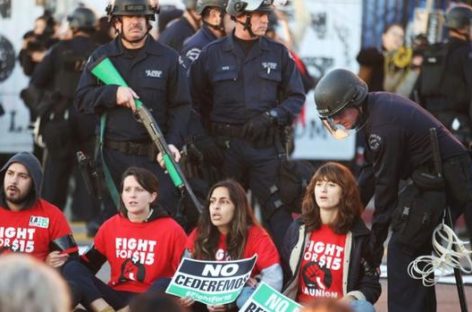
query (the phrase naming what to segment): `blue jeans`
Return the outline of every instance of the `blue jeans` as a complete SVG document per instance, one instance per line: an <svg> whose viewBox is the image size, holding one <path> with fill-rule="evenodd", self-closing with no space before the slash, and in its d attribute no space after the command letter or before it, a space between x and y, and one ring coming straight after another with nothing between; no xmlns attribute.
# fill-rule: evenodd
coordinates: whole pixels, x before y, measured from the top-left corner
<svg viewBox="0 0 472 312"><path fill-rule="evenodd" d="M365 300L355 300L350 302L350 307L352 308L353 312L375 312L375 308L374 307L369 301Z"/></svg>

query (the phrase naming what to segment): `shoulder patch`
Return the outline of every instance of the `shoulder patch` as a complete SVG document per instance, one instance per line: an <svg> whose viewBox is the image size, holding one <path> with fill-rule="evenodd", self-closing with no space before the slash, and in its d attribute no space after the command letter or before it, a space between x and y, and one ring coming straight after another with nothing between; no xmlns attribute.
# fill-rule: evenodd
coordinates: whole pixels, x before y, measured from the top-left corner
<svg viewBox="0 0 472 312"><path fill-rule="evenodd" d="M378 151L380 148L383 142L382 143L382 139L379 135L375 134L370 134L368 141L369 148L373 151Z"/></svg>
<svg viewBox="0 0 472 312"><path fill-rule="evenodd" d="M201 52L201 49L195 48L193 48L188 51L187 50L186 57L189 59L193 62L198 58Z"/></svg>

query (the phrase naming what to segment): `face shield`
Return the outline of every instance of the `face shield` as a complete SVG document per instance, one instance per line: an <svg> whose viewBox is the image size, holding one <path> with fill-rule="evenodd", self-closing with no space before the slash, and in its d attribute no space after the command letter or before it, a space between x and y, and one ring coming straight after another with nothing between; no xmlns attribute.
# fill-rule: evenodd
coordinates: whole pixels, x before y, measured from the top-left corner
<svg viewBox="0 0 472 312"><path fill-rule="evenodd" d="M341 140L347 138L353 131L347 129L343 126L335 123L333 118L331 117L320 117L324 127L328 131L331 136L337 140Z"/></svg>
<svg viewBox="0 0 472 312"><path fill-rule="evenodd" d="M363 128L366 123L366 115L362 113L362 109L359 107L352 107L352 106L343 109L336 113L331 116L325 117L320 116L323 125L333 137L338 140L344 139Z"/></svg>

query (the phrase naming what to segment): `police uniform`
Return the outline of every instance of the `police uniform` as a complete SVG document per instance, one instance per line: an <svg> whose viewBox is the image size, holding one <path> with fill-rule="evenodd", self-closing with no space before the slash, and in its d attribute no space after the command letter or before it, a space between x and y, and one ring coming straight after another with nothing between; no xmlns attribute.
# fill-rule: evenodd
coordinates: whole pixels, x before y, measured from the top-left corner
<svg viewBox="0 0 472 312"><path fill-rule="evenodd" d="M32 77L31 83L39 88L52 88L53 96L51 100L51 107L42 119L43 126L41 131L47 148L47 154L42 193L44 198L64 210L68 192L69 179L74 170L76 163L75 152L81 150L88 154L93 153L94 131L96 124L96 119L94 115L79 114L73 105L74 93L80 78L81 71L88 57L97 46L90 37L79 35L70 40L61 41L53 47L37 67ZM77 208L72 210L76 218L91 219L98 209L88 195L83 180L77 171L75 172L76 184L73 206Z"/></svg>
<svg viewBox="0 0 472 312"><path fill-rule="evenodd" d="M466 145L470 145L472 141L471 104L472 98L471 94L472 86L472 50L470 46L470 42L451 37L449 41L438 47L433 47L426 51L425 60L421 72L417 88L418 88L421 104L436 117L453 133ZM437 55L428 56L428 53L433 53L433 48L438 51ZM438 84L435 86L430 86L431 91L426 90L428 84ZM430 65L430 60L435 63ZM438 80L436 83L430 80Z"/></svg>
<svg viewBox="0 0 472 312"><path fill-rule="evenodd" d="M193 62L198 58L202 49L207 45L218 38L213 34L207 25L203 24L201 28L193 35L185 40L182 49L181 54L182 56L183 66L188 70Z"/></svg>
<svg viewBox="0 0 472 312"><path fill-rule="evenodd" d="M170 23L159 36L158 41L163 44L165 44L173 48L177 51L181 51L185 39L195 34L195 30L188 20L184 17L180 17L179 19L174 22Z"/></svg>
<svg viewBox="0 0 472 312"><path fill-rule="evenodd" d="M414 170L421 167L433 167L433 153L429 132L429 128L436 128L443 169L443 174L446 183L447 199L456 217L462 212L466 213L467 220L471 221L472 186L471 161L465 148L445 127L428 112L410 100L390 93L380 92L368 94L362 111L367 117L364 128L366 144L371 159L373 172L370 177L375 180L375 210L373 219L371 243L379 264L383 254L383 243L387 236L392 216L397 204L400 179L410 178ZM406 268L418 255L430 255L432 250L431 241L416 250L405 249L398 239L397 231L394 231L389 242L388 257L388 277L389 311L436 311L434 287L424 287L419 280L415 280L408 276ZM359 185L361 189L372 181L366 179Z"/></svg>
<svg viewBox="0 0 472 312"><path fill-rule="evenodd" d="M179 66L177 53L157 42L148 35L143 48L136 50L127 50L123 47L120 37L97 49L92 55L82 75L76 94L76 104L80 111L96 113L100 115L106 112L106 128L104 136L104 146L103 153L105 162L109 169L116 186L118 186L123 172L130 166L136 166L143 167L155 173L160 181L160 197L164 207L173 212L176 206L177 192L170 179L156 162L156 151L143 125L139 123L133 115L132 110L116 105L117 85L100 85L91 72L91 67L97 59L103 56L107 56L130 87L137 93L144 104L151 112L165 136L167 143L172 144L179 148L182 144L183 133L188 119L190 107L190 101L187 81L184 70Z"/></svg>
<svg viewBox="0 0 472 312"><path fill-rule="evenodd" d="M300 111L305 99L304 92L299 73L286 48L282 45L264 37L258 39L246 55L234 34L211 43L204 48L190 69L192 99L196 109L200 114L207 129L219 142L223 142L225 147L223 169L225 176L234 178L251 189L262 207L264 221L268 223L271 232L277 245L280 246L286 229L290 224L291 218L287 210L281 207L271 192L271 188L277 180L280 151L275 143L257 145L242 136L243 125L251 119L270 110L275 110L277 122L288 124Z"/></svg>

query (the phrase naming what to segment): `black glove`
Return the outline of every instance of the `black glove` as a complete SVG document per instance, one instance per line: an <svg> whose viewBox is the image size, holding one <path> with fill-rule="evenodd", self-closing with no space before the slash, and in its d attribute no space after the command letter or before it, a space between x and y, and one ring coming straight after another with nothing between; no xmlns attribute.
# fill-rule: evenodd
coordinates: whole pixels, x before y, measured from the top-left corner
<svg viewBox="0 0 472 312"><path fill-rule="evenodd" d="M271 117L269 112L265 112L251 119L244 124L242 131L242 137L253 143L266 143L270 144L273 140L276 129L274 125L274 119Z"/></svg>
<svg viewBox="0 0 472 312"><path fill-rule="evenodd" d="M193 144L203 157L203 160L206 161L215 166L220 166L224 159L224 153L222 149L217 145L214 139L210 136L204 135L206 136L198 136L193 139Z"/></svg>

